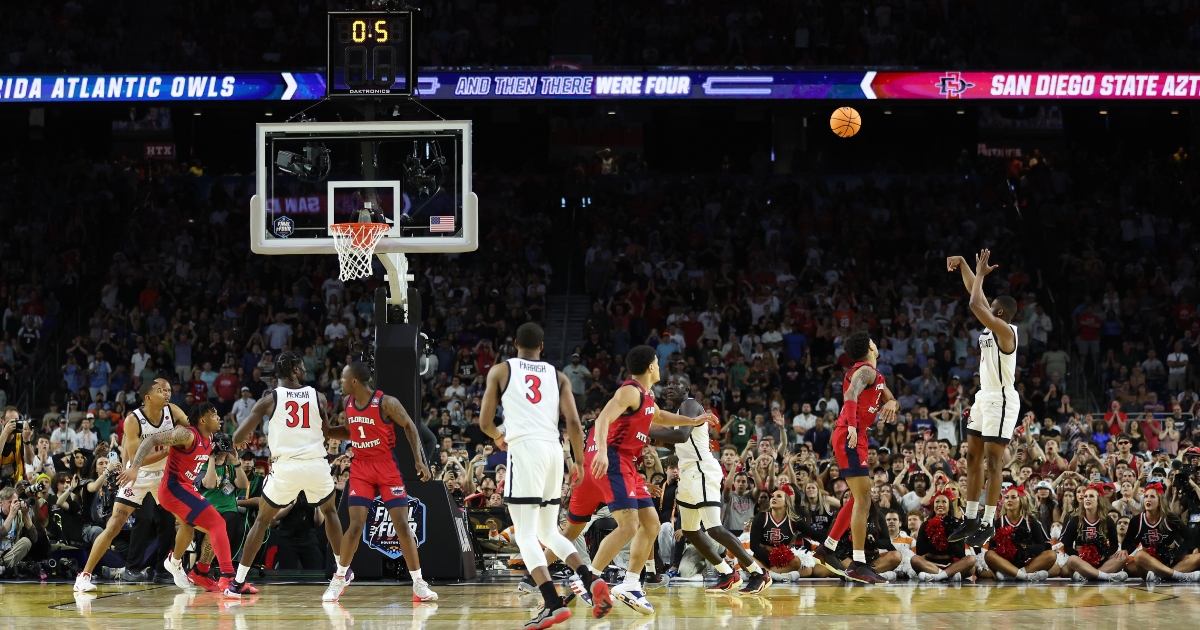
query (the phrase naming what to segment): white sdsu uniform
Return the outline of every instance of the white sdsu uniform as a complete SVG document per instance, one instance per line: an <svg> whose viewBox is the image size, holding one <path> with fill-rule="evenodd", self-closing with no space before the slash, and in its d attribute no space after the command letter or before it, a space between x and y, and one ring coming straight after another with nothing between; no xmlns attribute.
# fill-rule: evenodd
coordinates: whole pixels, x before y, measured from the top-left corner
<svg viewBox="0 0 1200 630"><path fill-rule="evenodd" d="M139 468L138 475L134 481L119 488L115 500L120 503L136 507L141 505L146 494L151 494L158 502L158 488L164 472L167 461L165 457L153 463L146 464ZM141 408L132 412L138 421L141 439L144 441L154 434L173 430L175 426L171 411L171 405L167 404L163 408L157 426L151 423ZM155 453L164 451L169 447L155 446ZM126 462L127 468L130 462Z"/></svg>
<svg viewBox="0 0 1200 630"><path fill-rule="evenodd" d="M722 493L721 488L723 473L719 462L710 450L710 424L704 424L692 427L687 441L675 444L674 449L679 462L680 478L676 493L676 502L680 508L681 524L683 531L701 531L721 524ZM686 417L697 417L705 412L701 404L689 397L680 406L678 413Z"/></svg>
<svg viewBox="0 0 1200 630"><path fill-rule="evenodd" d="M271 469L263 489L263 497L274 507L281 508L294 501L302 490L311 505L320 505L334 493L334 485L327 459L317 392L312 386L297 388L278 387L274 391L275 406L269 422L268 445L271 456Z"/></svg>
<svg viewBox="0 0 1200 630"><path fill-rule="evenodd" d="M506 361L509 369L509 378L500 400L504 413L505 439L509 446L504 496L507 504L556 505L560 503L563 477L564 459L558 426L560 395L557 370L549 362L512 358Z"/></svg>
<svg viewBox="0 0 1200 630"><path fill-rule="evenodd" d="M1013 332L1014 350L1008 354L1001 350L994 333L989 329L979 336L980 364L979 368L981 389L976 395L967 427L968 434L980 435L985 442L1009 443L1019 420L1020 401L1015 388L1015 379L1017 359L1015 346L1016 326L1009 324Z"/></svg>

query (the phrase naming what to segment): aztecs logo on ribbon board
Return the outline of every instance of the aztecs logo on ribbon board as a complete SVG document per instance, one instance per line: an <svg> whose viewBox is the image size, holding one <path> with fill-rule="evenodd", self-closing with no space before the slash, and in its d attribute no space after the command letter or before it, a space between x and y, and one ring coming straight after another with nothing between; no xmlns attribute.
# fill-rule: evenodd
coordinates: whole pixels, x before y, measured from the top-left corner
<svg viewBox="0 0 1200 630"><path fill-rule="evenodd" d="M363 542L369 547L393 559L398 559L403 555L393 522L389 512L378 496L373 502L363 534ZM418 546L424 543L426 535L425 520L425 506L418 498L409 495L408 525Z"/></svg>

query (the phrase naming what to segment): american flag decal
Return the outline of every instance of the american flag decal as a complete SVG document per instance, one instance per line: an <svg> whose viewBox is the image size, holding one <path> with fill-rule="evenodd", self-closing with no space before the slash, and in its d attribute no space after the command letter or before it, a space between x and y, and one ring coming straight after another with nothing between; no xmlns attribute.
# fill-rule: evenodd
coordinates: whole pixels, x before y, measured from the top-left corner
<svg viewBox="0 0 1200 630"><path fill-rule="evenodd" d="M451 216L432 216L430 219L430 232L455 232L455 217Z"/></svg>

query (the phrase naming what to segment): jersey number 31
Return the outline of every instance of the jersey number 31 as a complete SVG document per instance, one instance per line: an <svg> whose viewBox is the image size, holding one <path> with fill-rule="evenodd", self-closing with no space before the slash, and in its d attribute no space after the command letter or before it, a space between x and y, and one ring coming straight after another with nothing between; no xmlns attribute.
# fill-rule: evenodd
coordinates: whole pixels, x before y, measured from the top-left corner
<svg viewBox="0 0 1200 630"><path fill-rule="evenodd" d="M287 427L294 428L301 424L304 429L310 428L309 405L306 404L302 405L294 401L288 401L285 406L288 416L286 423ZM299 411L303 408L303 418L301 419Z"/></svg>

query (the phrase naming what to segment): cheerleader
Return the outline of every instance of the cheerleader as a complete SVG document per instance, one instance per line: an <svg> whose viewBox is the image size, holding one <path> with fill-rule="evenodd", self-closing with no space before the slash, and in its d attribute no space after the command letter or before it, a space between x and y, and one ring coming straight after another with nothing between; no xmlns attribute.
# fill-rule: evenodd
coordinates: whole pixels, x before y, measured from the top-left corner
<svg viewBox="0 0 1200 630"><path fill-rule="evenodd" d="M784 488L771 493L769 509L757 514L752 521L750 533L750 551L761 565L770 569L770 575L773 580L797 580L803 577L834 577L833 573L818 563L803 545L803 538L823 541L823 535L816 531L797 516L793 498Z"/></svg>
<svg viewBox="0 0 1200 630"><path fill-rule="evenodd" d="M979 567L981 577L993 577L1001 582L1013 577L1021 581L1042 581L1058 574L1057 554L1051 547L1044 529L1039 521L1034 518L1023 486L1010 486L1003 496L1003 512L995 521L995 534L983 558L984 562Z"/></svg>
<svg viewBox="0 0 1200 630"><path fill-rule="evenodd" d="M911 559L911 567L918 572L918 579L922 581L943 581L949 579L960 581L964 578L973 576L977 565L973 554L969 554L964 541L952 542L948 541L948 534L962 524L961 514L952 490L944 489L935 493L933 497L933 515L921 527L917 536L916 556Z"/></svg>
<svg viewBox="0 0 1200 630"><path fill-rule="evenodd" d="M1076 581L1084 582L1090 579L1097 579L1119 582L1125 581L1129 576L1123 569L1129 554L1117 546L1116 524L1108 515L1109 507L1100 485L1091 485L1082 494L1081 508L1065 523L1061 541L1064 554L1069 557L1060 572L1064 576L1072 575Z"/></svg>
<svg viewBox="0 0 1200 630"><path fill-rule="evenodd" d="M819 537L812 539L818 541L824 541L841 505L837 498L827 495L821 485L816 481L809 481L804 484L804 496L799 507L800 517L818 533Z"/></svg>
<svg viewBox="0 0 1200 630"><path fill-rule="evenodd" d="M894 573L884 575L894 570L901 564L902 554L892 543L884 511L877 504L872 504L868 515L866 541L864 551L868 565L888 581L894 581L896 577ZM835 554L843 562L843 566L849 565L852 556L853 546L849 529L839 541Z"/></svg>
<svg viewBox="0 0 1200 630"><path fill-rule="evenodd" d="M1143 492L1143 512L1132 519L1122 544L1123 551L1130 553L1129 573L1136 577L1143 577L1148 584L1164 579L1192 582L1200 581L1200 554L1195 553L1195 544L1188 541L1187 533L1178 517L1163 510L1160 502L1165 492L1163 484L1155 482L1147 485ZM1140 550L1134 550L1140 544Z"/></svg>

